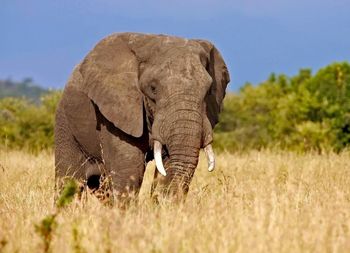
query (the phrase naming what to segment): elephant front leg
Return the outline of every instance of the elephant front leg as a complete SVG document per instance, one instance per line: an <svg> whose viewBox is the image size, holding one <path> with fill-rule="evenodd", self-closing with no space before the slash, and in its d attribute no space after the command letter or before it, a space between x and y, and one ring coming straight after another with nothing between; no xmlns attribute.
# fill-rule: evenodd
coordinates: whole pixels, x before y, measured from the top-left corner
<svg viewBox="0 0 350 253"><path fill-rule="evenodd" d="M129 136L112 126L107 125L101 129L101 137L103 157L106 169L106 172L111 179L114 196L118 206L122 207L126 207L131 201L136 199L141 187L145 171L143 143L148 143L142 138L134 138Z"/></svg>

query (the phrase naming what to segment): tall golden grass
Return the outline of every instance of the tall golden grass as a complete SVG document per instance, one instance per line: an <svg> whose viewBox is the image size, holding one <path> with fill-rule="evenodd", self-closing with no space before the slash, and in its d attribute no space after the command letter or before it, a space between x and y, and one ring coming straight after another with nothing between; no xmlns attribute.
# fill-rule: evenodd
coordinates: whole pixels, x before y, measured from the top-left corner
<svg viewBox="0 0 350 253"><path fill-rule="evenodd" d="M217 156L217 170L212 173L207 172L205 161L201 159L193 180L186 202L178 205L162 203L156 207L149 198L150 185L155 165L150 164L147 169L138 204L133 205L126 211L102 206L94 197L89 197L86 204L72 203L57 216L57 225L53 232L51 252L191 252L350 252L350 153L320 155L311 153L302 155L292 153L263 151L244 154L223 154ZM0 151L0 252L43 252L42 238L35 232L35 226L45 217L54 212L53 198L54 166L52 154L44 152L36 156L20 151Z"/></svg>

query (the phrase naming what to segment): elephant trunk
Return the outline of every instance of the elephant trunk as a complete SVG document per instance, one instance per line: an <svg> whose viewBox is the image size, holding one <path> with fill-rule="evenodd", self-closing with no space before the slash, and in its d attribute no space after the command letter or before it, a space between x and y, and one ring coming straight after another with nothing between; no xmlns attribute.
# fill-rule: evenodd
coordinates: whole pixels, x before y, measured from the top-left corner
<svg viewBox="0 0 350 253"><path fill-rule="evenodd" d="M166 191L171 195L183 195L188 192L189 186L198 162L199 152L201 147L203 126L202 115L199 110L200 106L192 102L192 108L184 108L179 105L173 114L169 114L165 123L169 127L165 130L164 137L164 143L166 146L168 152L169 158L165 165L166 167Z"/></svg>
<svg viewBox="0 0 350 253"><path fill-rule="evenodd" d="M168 190L170 194L178 194L183 195L187 193L189 189L189 186L198 163L199 147L193 147L189 145L182 145L182 147L175 148L170 151L169 160L167 168L169 180Z"/></svg>

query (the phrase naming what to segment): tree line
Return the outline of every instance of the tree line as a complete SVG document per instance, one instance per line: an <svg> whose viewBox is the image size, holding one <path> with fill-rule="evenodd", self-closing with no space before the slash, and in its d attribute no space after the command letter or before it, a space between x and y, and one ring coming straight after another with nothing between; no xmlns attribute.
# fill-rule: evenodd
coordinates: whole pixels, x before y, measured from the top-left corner
<svg viewBox="0 0 350 253"><path fill-rule="evenodd" d="M315 150L319 152L328 151L338 152L350 146L350 64L346 62L336 62L321 69L314 75L310 69L302 69L295 76L277 75L273 73L263 82L257 85L247 83L237 92L229 93L224 101L224 109L220 117L220 123L216 126L214 134L214 145L217 151L225 150L230 152L254 149L279 149L305 152L304 151ZM35 152L53 147L53 131L55 110L61 95L61 91L43 92L39 103L25 97L7 97L0 99L0 147L11 149L25 149Z"/></svg>
<svg viewBox="0 0 350 253"><path fill-rule="evenodd" d="M25 78L21 81L14 81L10 79L12 78L9 78L5 80L0 80L0 100L1 98L10 97L24 97L36 102L40 102L40 97L41 97L49 92L47 89L42 88L33 82L33 79L29 78Z"/></svg>
<svg viewBox="0 0 350 253"><path fill-rule="evenodd" d="M225 107L221 116L221 120L216 130L216 145L218 149L235 150L257 149L272 148L300 151L316 150L320 152L332 150L337 152L344 149L350 145L350 64L346 62L338 62L326 66L313 75L311 69L301 69L297 75L291 77L281 74L271 74L267 80L256 86L248 83L242 87L238 93L230 94L225 101Z"/></svg>

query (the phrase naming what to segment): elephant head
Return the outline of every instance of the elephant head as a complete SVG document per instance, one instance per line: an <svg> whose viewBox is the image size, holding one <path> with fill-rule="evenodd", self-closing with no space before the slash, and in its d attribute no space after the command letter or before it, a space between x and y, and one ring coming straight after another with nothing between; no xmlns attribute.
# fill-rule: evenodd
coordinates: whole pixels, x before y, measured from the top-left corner
<svg viewBox="0 0 350 253"><path fill-rule="evenodd" d="M86 57L79 67L84 80L84 85L83 89L87 96L95 103L102 114L119 129L131 136L138 138L148 131L149 136L150 148L154 150L154 156L159 173L157 177L158 187L169 193L186 194L197 164L200 149L204 148L208 157L210 172L214 167L214 157L211 146L213 128L218 121L218 117L229 79L227 68L219 52L212 43L202 40L189 40L171 36L130 33L112 35L100 41Z"/></svg>

